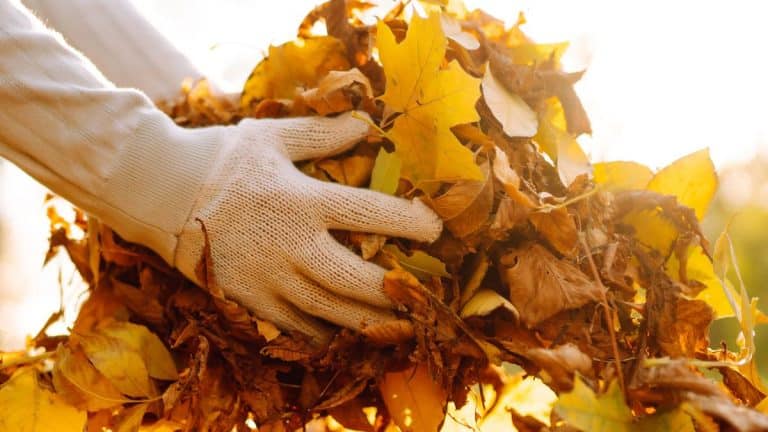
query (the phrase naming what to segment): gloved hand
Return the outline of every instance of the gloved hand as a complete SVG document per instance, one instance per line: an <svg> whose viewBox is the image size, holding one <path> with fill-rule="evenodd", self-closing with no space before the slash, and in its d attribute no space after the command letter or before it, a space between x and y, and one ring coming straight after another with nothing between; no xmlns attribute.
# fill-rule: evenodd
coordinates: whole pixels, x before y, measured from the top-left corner
<svg viewBox="0 0 768 432"><path fill-rule="evenodd" d="M336 118L306 118L271 120L244 120L236 127L237 133L225 142L180 236L174 264L192 279L205 242L200 222L204 224L208 235L215 282L228 296L284 329L295 329L320 339L327 337L327 327L312 316L340 325L356 329L393 318L387 308L391 306L382 289L385 270L364 260L334 240L327 230L338 229L376 233L427 241L436 240L442 228L440 219L420 201L410 201L368 190L324 182L308 177L295 168L292 162L337 153L348 149L368 133L369 125L348 113Z"/></svg>
<svg viewBox="0 0 768 432"><path fill-rule="evenodd" d="M297 329L320 339L328 335L327 328L318 318L355 329L391 318L382 289L384 270L364 261L334 241L327 229L335 228L387 234L428 241L438 237L442 222L424 204L360 189L325 183L303 176L291 162L346 150L369 132L367 124L347 114L334 119L245 120L236 126L188 129L178 127L142 94L134 90L114 87L27 12L8 0L0 0L0 119L5 126L0 133L0 156L8 158L42 183L116 230L125 240L146 245L193 280L205 241L199 219L205 225L210 243L214 282L230 297L285 329Z"/></svg>

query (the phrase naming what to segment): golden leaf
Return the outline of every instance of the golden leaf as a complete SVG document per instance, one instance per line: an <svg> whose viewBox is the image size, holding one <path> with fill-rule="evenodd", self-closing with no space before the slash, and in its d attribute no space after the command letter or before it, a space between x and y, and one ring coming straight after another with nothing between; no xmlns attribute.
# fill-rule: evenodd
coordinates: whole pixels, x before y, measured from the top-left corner
<svg viewBox="0 0 768 432"><path fill-rule="evenodd" d="M53 383L57 393L70 404L84 410L95 411L116 406L128 400L121 394L109 380L94 367L83 352L79 349L71 349L65 346L60 346L57 352L57 359L53 371Z"/></svg>
<svg viewBox="0 0 768 432"><path fill-rule="evenodd" d="M717 189L718 181L713 162L710 158L708 149L704 149L685 156L673 162L655 174L648 184L646 189L664 194L676 196L679 203L694 209L698 218L702 219Z"/></svg>
<svg viewBox="0 0 768 432"><path fill-rule="evenodd" d="M391 112L399 114L388 134L395 144L396 152L402 162L402 176L418 186L421 182L438 180L481 179L482 175L474 160L472 152L461 144L450 129L455 125L477 121L479 116L474 106L480 95L479 80L468 75L455 60L450 62L446 68L441 69L446 50L447 42L441 27L439 14L431 13L426 19L414 14L406 38L398 45L392 30L382 21L378 22L377 45L386 78L386 91L380 98Z"/></svg>
<svg viewBox="0 0 768 432"><path fill-rule="evenodd" d="M129 348L138 352L147 366L148 373L151 377L163 380L174 380L178 378L176 367L170 353L160 339L153 333L143 326L127 322L122 322L115 321L108 322L98 328L98 332L104 335L120 340Z"/></svg>
<svg viewBox="0 0 768 432"><path fill-rule="evenodd" d="M619 190L645 189L649 182L653 176L653 172L646 166L635 162L615 161L613 162L604 162L594 164L594 179L596 184L602 185L603 188L610 191Z"/></svg>
<svg viewBox="0 0 768 432"><path fill-rule="evenodd" d="M403 371L386 373L379 386L380 393L394 421L402 431L436 432L443 421L447 396L442 386L431 377L425 365L417 365Z"/></svg>
<svg viewBox="0 0 768 432"><path fill-rule="evenodd" d="M160 340L145 327L127 322L111 321L107 320L95 328L93 332L81 335L78 339L86 354L95 367L105 376L109 379L116 388L126 395L136 397L151 397L155 395L156 391L154 384L150 381L150 376L158 379L171 380L178 377L172 357Z"/></svg>
<svg viewBox="0 0 768 432"><path fill-rule="evenodd" d="M150 397L155 396L156 391L150 380L146 365L139 353L127 346L118 339L92 332L78 339L86 354L96 368L100 372L123 394L134 397Z"/></svg>
<svg viewBox="0 0 768 432"><path fill-rule="evenodd" d="M39 386L38 382L37 371L31 367L18 369L0 388L0 432L80 432L84 430L87 418L85 411L81 411L65 403L55 394Z"/></svg>
<svg viewBox="0 0 768 432"><path fill-rule="evenodd" d="M338 39L331 37L319 37L310 39L301 39L276 46L270 46L268 56L258 64L249 77L245 85L241 99L241 104L244 108L250 106L252 102L266 98L281 99L279 98L292 99L306 88L314 87L316 83L330 71L335 70L347 70L350 66L346 58L344 45Z"/></svg>

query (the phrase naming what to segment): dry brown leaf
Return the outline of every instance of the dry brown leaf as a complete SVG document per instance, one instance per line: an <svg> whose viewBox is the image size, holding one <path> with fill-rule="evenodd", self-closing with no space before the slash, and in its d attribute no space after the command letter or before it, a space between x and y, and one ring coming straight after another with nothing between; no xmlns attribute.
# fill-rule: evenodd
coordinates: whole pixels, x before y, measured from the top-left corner
<svg viewBox="0 0 768 432"><path fill-rule="evenodd" d="M347 111L354 108L352 97L362 97L373 98L373 94L370 81L360 70L355 68L343 71L338 71L332 70L318 82L317 87L311 88L303 92L302 96L307 104L312 108L320 115L325 115Z"/></svg>
<svg viewBox="0 0 768 432"><path fill-rule="evenodd" d="M552 246L560 253L566 256L572 256L575 251L578 238L578 232L575 222L565 207L560 207L553 210L545 212L534 212L529 215L529 219L531 223L536 229L547 241Z"/></svg>
<svg viewBox="0 0 768 432"><path fill-rule="evenodd" d="M414 331L413 326L409 320L392 320L364 327L361 332L374 343L379 344L389 344L396 345L414 338Z"/></svg>
<svg viewBox="0 0 768 432"><path fill-rule="evenodd" d="M493 184L491 180L489 162L481 164L480 169L484 178L482 181L461 181L456 183L443 194L435 198L431 201L433 209L438 213L445 222L445 227L460 239L478 230L487 220L493 205Z"/></svg>
<svg viewBox="0 0 768 432"><path fill-rule="evenodd" d="M669 307L664 309L662 314L658 318L658 342L665 354L674 357L682 356L689 357L695 357L697 353L705 352L709 345L709 325L714 319L713 309L705 302L700 300L689 300L680 298L669 302Z"/></svg>
<svg viewBox="0 0 768 432"><path fill-rule="evenodd" d="M573 386L574 372L588 377L593 375L592 363L592 359L584 353L576 346L570 343L567 343L551 349L536 348L526 351L525 355L536 364L536 366L542 368L546 373L543 377L543 381L552 387L558 390L565 391L571 390Z"/></svg>
<svg viewBox="0 0 768 432"><path fill-rule="evenodd" d="M745 407L737 405L724 397L704 396L693 393L687 393L685 396L688 401L702 411L731 425L739 432L758 432L768 430L768 416L757 411L749 409Z"/></svg>
<svg viewBox="0 0 768 432"><path fill-rule="evenodd" d="M317 167L323 170L335 181L342 184L357 187L366 186L371 178L371 174L374 164L374 158L369 156L359 155L353 155L342 159L326 159L317 163Z"/></svg>
<svg viewBox="0 0 768 432"><path fill-rule="evenodd" d="M521 320L528 326L533 326L564 310L578 308L590 302L599 301L602 295L600 286L593 282L576 267L564 260L558 259L544 247L535 243L529 243L504 254L500 259L502 277L509 290L510 300L520 313Z"/></svg>

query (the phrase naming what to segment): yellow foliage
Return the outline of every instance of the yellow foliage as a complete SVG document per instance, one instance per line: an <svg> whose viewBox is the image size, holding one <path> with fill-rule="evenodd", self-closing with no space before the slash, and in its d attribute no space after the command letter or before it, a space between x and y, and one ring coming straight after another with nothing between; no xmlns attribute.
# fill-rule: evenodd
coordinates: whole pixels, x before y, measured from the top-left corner
<svg viewBox="0 0 768 432"><path fill-rule="evenodd" d="M636 162L620 161L594 163L594 179L595 183L601 185L606 190L612 191L625 190L635 190L644 189L653 176L653 172L646 166Z"/></svg>
<svg viewBox="0 0 768 432"><path fill-rule="evenodd" d="M31 367L18 369L0 389L0 432L82 432L85 427L87 417L85 412L77 409L65 403L55 394L41 387L38 383L37 371Z"/></svg>
<svg viewBox="0 0 768 432"><path fill-rule="evenodd" d="M441 69L446 50L447 42L441 27L440 16L432 12L426 19L414 14L406 37L399 45L390 29L383 21L378 24L377 46L386 77L386 91L380 98L391 112L398 114L388 134L395 145L396 152L402 163L401 175L416 185L426 181L467 179L482 180L482 175L470 150L463 146L450 129L453 126L480 120L474 106L480 95L480 80L468 75L457 62L453 61Z"/></svg>
<svg viewBox="0 0 768 432"><path fill-rule="evenodd" d="M702 219L717 189L718 181L713 162L711 161L708 149L704 149L685 156L673 162L658 172L648 183L647 189L667 195L675 195L680 204L693 208L698 218Z"/></svg>
<svg viewBox="0 0 768 432"><path fill-rule="evenodd" d="M312 87L331 70L349 70L349 65L342 42L332 37L320 37L311 39L300 39L277 46L270 46L267 57L257 65L246 82L241 99L241 105L246 108L251 102L266 98L281 99L279 98L291 99L300 93L306 88Z"/></svg>

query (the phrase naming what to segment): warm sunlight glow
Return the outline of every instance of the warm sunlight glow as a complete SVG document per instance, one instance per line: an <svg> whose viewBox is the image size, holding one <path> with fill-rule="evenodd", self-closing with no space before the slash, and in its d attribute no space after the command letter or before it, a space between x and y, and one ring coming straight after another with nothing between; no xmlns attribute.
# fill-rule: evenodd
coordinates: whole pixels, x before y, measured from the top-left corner
<svg viewBox="0 0 768 432"><path fill-rule="evenodd" d="M693 151L707 146L718 169L732 162L751 160L756 153L768 151L768 125L765 104L768 99L768 61L764 60L763 43L768 40L768 28L763 22L768 13L768 2L676 2L653 0L640 2L501 0L465 0L469 8L480 7L513 25L521 9L527 16L526 32L540 42L572 41L564 62L569 70L588 69L577 89L591 120L594 134L579 141L594 160L633 160L656 168ZM292 39L304 13L321 0L293 0L281 3L247 0L133 0L137 7L183 51L223 88L236 91L271 43L279 43ZM39 270L45 253L48 228L42 203L43 189L8 163L0 171L0 217L2 221L3 257L0 261L0 313L4 317L0 332L0 347L17 347L60 305L56 269ZM746 189L749 178L731 180L727 189ZM78 293L75 289L65 301L75 301ZM741 196L738 201L747 201L755 197Z"/></svg>

